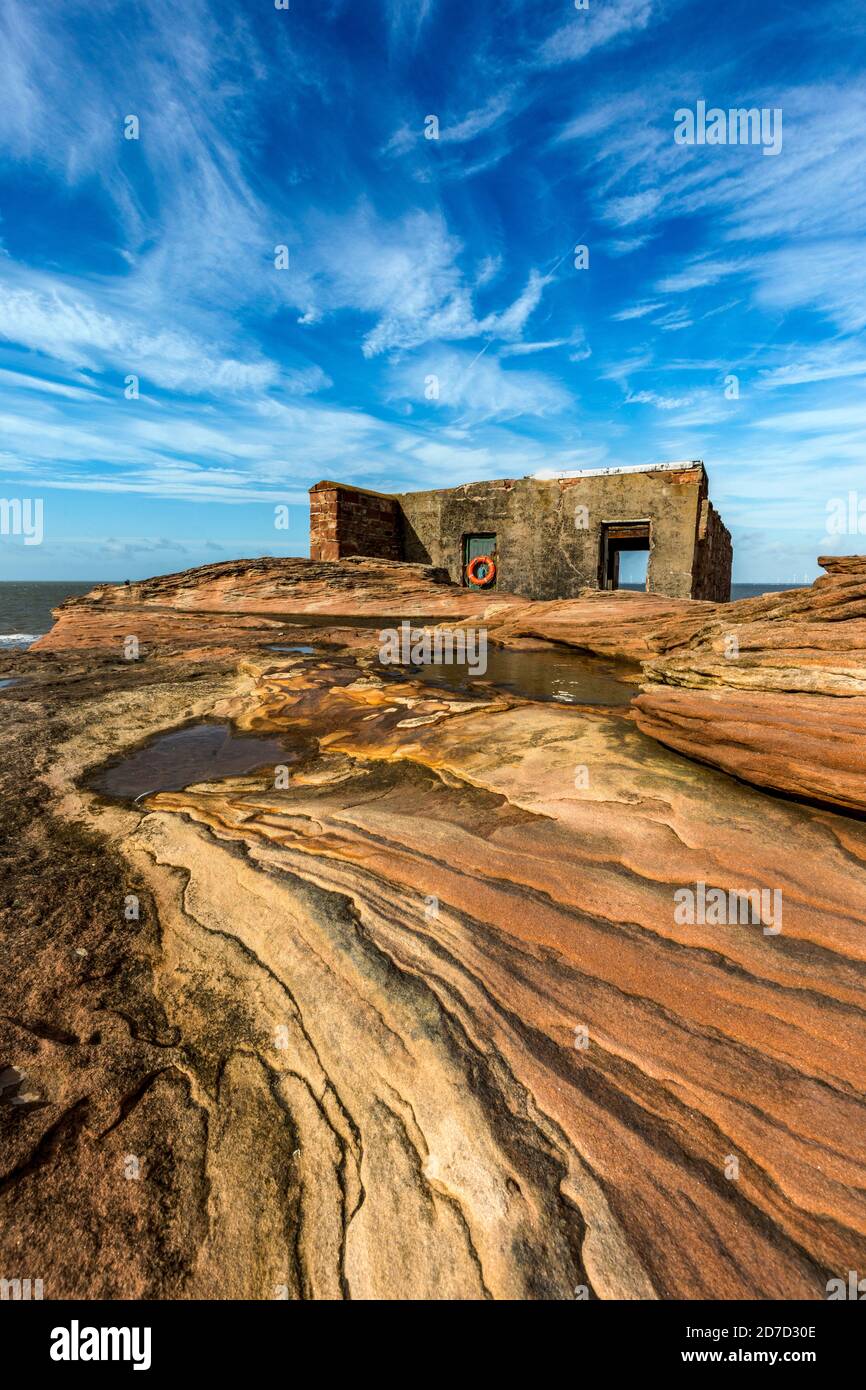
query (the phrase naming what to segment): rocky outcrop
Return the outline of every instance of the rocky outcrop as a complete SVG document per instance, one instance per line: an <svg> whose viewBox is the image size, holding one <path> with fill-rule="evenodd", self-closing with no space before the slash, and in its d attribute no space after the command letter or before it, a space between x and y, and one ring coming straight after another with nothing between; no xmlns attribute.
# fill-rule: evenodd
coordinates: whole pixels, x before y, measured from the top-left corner
<svg viewBox="0 0 866 1390"><path fill-rule="evenodd" d="M84 596L69 599L56 610L53 629L34 644L33 651L64 651L74 648L110 650L122 655L126 638L133 635L143 644L185 656L195 651L223 654L258 642L282 628L281 617L309 614L319 625L330 616L375 622L380 618L431 618L446 622L483 619L527 603L512 596L478 593L451 584L445 571L428 566L360 558L334 563L295 558L265 558L224 562L130 584L99 585Z"/></svg>
<svg viewBox="0 0 866 1390"><path fill-rule="evenodd" d="M604 591L586 590L576 599L548 602L520 602L489 615L488 624L495 639L507 643L523 638L535 638L559 643L595 654L643 662L669 647L678 646L700 631L722 606L708 603L631 591Z"/></svg>
<svg viewBox="0 0 866 1390"><path fill-rule="evenodd" d="M479 599L422 576L373 578L367 561L341 570L341 590L327 597L329 566L256 562L189 575L144 585L141 603L119 589L65 607L51 637L15 661L20 684L3 692L5 846L0 1041L0 1274L44 1278L47 1297L453 1298L823 1298L827 1279L866 1265L866 1117L862 1097L866 826L833 812L768 796L644 737L628 710L542 704L503 690L444 691L377 666L375 620L410 590L419 615L437 591L452 622ZM730 710L740 698L775 702L751 758L777 738L782 701L808 708L854 709L859 698L801 686L859 679L828 631L844 634L860 579L849 571L800 593L726 608L605 594L559 606L483 600L488 626L516 646L546 641L642 657L654 680L639 702L682 697ZM92 771L155 735L206 717L285 743L285 765L113 804L91 790ZM796 691L718 682L719 643L735 615L754 681L769 681L769 631L791 634L786 651L808 650ZM776 904L770 919L676 915L677 894L705 884L736 904L760 889ZM282 626L279 614L304 605L304 573L318 613L367 613L373 627ZM123 661L115 644L125 628L142 636L142 659ZM704 716L702 749L721 759L719 724ZM808 613L824 642L796 646ZM315 650L271 652L281 642Z"/></svg>
<svg viewBox="0 0 866 1390"><path fill-rule="evenodd" d="M109 602L70 600L56 611L56 620L50 631L33 644L30 650L39 653L65 654L75 650L114 656L118 662L143 659L158 650L160 659L218 659L278 637L285 626L276 619L229 612L221 613L217 622L208 610L174 611L168 607L163 608L136 606L127 598L124 604L113 595ZM129 646L132 638L138 647Z"/></svg>
<svg viewBox="0 0 866 1390"><path fill-rule="evenodd" d="M700 603L641 593L587 591L577 599L541 604L494 591L477 593L448 583L446 572L425 566L357 558L334 564L297 559L229 562L126 586L105 586L61 606L54 629L35 646L38 651L62 651L74 647L109 649L121 657L130 634L177 660L226 657L281 635L281 615L308 613L317 624L343 616L360 622L405 616L450 625L484 625L493 641L516 646L539 640L644 664L644 687L633 708L640 728L664 744L758 785L860 811L866 807L866 559L850 556L822 558L826 575L810 587L727 604ZM344 630L340 640L351 645L353 640Z"/></svg>
<svg viewBox="0 0 866 1390"><path fill-rule="evenodd" d="M289 613L379 615L386 613L467 615L482 611L490 604L491 596L450 584L447 571L433 566L363 558L349 558L337 563L296 558L263 558L222 562L126 585L115 584L98 586L87 595L67 600L60 612L74 612L95 605L102 607L166 607L180 611L217 611L221 613ZM500 594L498 603L507 605L522 601Z"/></svg>
<svg viewBox="0 0 866 1390"><path fill-rule="evenodd" d="M822 557L826 574L810 587L715 607L689 636L676 622L658 637L661 651L644 663L645 686L635 704L638 727L669 746L757 784L855 810L866 811L866 557Z"/></svg>

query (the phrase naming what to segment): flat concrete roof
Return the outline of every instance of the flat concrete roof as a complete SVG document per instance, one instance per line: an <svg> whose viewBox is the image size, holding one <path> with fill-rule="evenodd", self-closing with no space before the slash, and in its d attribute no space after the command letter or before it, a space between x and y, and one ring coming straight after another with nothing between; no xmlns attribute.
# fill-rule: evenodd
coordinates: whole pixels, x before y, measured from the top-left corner
<svg viewBox="0 0 866 1390"><path fill-rule="evenodd" d="M640 465L618 466L561 471L547 470L540 470L530 476L535 480L552 481L563 479L637 473L649 473L659 471L674 471L686 468L703 467L703 460L699 459L672 461Z"/></svg>

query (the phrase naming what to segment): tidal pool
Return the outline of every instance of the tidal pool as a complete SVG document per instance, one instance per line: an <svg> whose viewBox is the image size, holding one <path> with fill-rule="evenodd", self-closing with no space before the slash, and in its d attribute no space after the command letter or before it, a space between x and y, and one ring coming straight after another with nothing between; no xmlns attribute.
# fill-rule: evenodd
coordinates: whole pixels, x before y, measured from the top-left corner
<svg viewBox="0 0 866 1390"><path fill-rule="evenodd" d="M627 663L604 660L581 652L558 648L514 649L491 645L487 649L486 671L477 674L465 663L412 663L407 666L380 665L384 673L391 672L403 679L410 676L443 688L461 691L480 686L491 685L532 700L611 706L626 706L636 694L640 671Z"/></svg>
<svg viewBox="0 0 866 1390"><path fill-rule="evenodd" d="M158 735L123 759L99 770L88 779L89 788L110 797L133 801L147 793L182 789L196 783L245 774L268 766L287 765L297 760L301 751L271 737L235 734L231 725L222 723L202 723Z"/></svg>

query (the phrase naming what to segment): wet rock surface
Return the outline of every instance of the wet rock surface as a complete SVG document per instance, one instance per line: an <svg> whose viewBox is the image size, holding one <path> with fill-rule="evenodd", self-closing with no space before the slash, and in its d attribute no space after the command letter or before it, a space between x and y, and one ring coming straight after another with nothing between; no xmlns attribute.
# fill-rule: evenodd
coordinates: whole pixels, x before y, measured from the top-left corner
<svg viewBox="0 0 866 1390"><path fill-rule="evenodd" d="M826 1281L866 1263L866 1109L863 1101L866 824L831 809L770 795L658 744L637 727L632 707L541 702L501 688L446 689L381 671L372 630L237 625L233 614L194 609L195 572L178 583L189 613L136 612L144 657L128 663L92 611L115 600L70 605L41 651L15 655L21 685L3 691L3 857L0 1088L0 1273L45 1280L45 1297L573 1298L577 1289L602 1298L824 1298ZM578 647L654 663L651 692L738 699L742 688L665 684L654 665L709 649L735 608L630 601L617 646L614 595L558 619ZM298 750L279 778L271 765L144 796L137 805L94 791L92 780L164 737L203 723ZM747 917L676 919L675 894L700 883L733 894L759 888L782 894L773 930ZM516 645L554 635L555 606L505 605L489 616ZM358 561L351 572L371 612L376 582ZM856 698L801 692L785 697L850 706ZM454 622L467 618L460 591L443 589ZM394 574L378 595L381 611L394 610ZM415 578L417 612L432 612ZM334 613L353 612L344 588Z"/></svg>

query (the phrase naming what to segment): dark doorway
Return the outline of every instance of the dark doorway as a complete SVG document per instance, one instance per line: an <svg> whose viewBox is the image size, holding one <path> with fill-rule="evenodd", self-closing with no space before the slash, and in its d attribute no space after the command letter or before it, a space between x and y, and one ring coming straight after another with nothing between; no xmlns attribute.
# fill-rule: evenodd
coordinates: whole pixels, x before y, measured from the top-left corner
<svg viewBox="0 0 866 1390"><path fill-rule="evenodd" d="M601 539L599 565L599 588L614 591L622 586L620 556L634 552L650 552L650 525L649 521L603 523L601 529ZM644 587L648 587L648 569ZM632 582L625 580L632 588Z"/></svg>
<svg viewBox="0 0 866 1390"><path fill-rule="evenodd" d="M474 587L469 581L467 571L472 561L484 556L493 561L493 565L498 569L497 537L495 533L466 534L463 539L463 556L462 581L465 586ZM484 581L490 569L484 565L476 567L476 577ZM491 581L480 586L487 588L496 587L496 573Z"/></svg>

